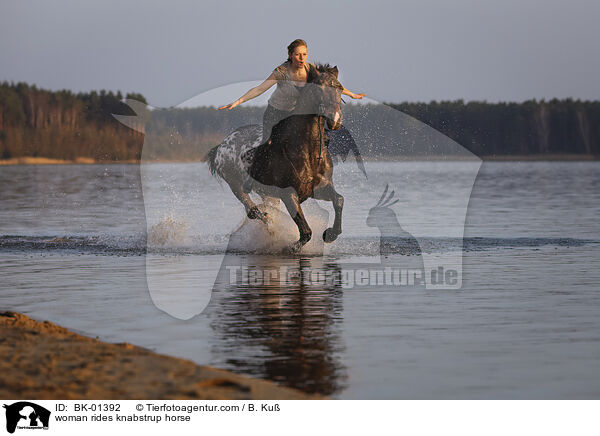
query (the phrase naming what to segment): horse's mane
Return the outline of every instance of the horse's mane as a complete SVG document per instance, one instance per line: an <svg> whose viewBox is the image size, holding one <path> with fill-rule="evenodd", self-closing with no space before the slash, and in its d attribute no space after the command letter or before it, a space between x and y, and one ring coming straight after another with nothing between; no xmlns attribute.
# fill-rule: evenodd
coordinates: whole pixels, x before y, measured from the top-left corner
<svg viewBox="0 0 600 436"><path fill-rule="evenodd" d="M314 80L319 76L315 74L315 72L320 73L329 73L332 68L329 63L316 63L314 64L315 68L310 70L309 75L307 79L308 82L314 82Z"/></svg>
<svg viewBox="0 0 600 436"><path fill-rule="evenodd" d="M325 72L331 69L332 68L329 63L321 64L323 63L318 63L314 64L317 70L318 71L322 73L323 72Z"/></svg>

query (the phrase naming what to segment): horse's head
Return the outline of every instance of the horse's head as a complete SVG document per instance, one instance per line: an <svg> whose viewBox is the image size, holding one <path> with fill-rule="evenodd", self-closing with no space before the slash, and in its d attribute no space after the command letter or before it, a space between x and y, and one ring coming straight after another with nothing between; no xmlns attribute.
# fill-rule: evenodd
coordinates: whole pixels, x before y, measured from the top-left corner
<svg viewBox="0 0 600 436"><path fill-rule="evenodd" d="M318 114L326 117L329 128L333 130L339 129L342 125L341 96L343 87L338 80L338 71L337 66L331 67L327 65L318 65L309 78L309 82L313 84L310 90L313 94L314 101L318 106Z"/></svg>

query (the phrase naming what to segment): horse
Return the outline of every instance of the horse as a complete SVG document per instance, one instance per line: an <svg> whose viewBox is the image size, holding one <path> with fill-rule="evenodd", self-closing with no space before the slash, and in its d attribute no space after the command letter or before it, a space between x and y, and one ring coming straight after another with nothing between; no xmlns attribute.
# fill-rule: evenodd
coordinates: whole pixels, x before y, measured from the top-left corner
<svg viewBox="0 0 600 436"><path fill-rule="evenodd" d="M253 191L261 196L281 199L298 228L300 236L298 241L291 247L291 252L297 252L312 238L312 232L303 214L300 204L310 197L332 202L335 213L334 225L323 232L323 240L327 243L334 242L342 231L342 212L344 199L335 189L332 181L333 163L326 145L325 124L332 130L338 130L342 124L342 116L340 107L342 87L338 80L338 69L325 64L317 67L300 94L293 114L272 127L271 137L263 142L260 126L244 126L227 136L222 143L210 150L207 157L210 172L226 181L233 193L244 206L248 219L259 219L268 224L270 218L250 198L249 193ZM250 189L244 189L244 182L248 174L251 179Z"/></svg>

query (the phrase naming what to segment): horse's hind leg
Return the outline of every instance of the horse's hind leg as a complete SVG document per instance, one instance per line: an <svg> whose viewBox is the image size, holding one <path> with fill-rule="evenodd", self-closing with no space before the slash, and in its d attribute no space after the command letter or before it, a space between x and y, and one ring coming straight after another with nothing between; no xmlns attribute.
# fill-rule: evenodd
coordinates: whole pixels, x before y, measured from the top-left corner
<svg viewBox="0 0 600 436"><path fill-rule="evenodd" d="M342 213L344 201L343 196L336 192L331 182L319 187L314 191L313 198L321 200L331 201L333 205L335 213L335 217L333 227L328 228L324 231L323 236L324 242L329 243L335 241L342 232Z"/></svg>
<svg viewBox="0 0 600 436"><path fill-rule="evenodd" d="M231 190L239 201L244 205L247 216L250 219L259 219L267 225L269 219L266 213L262 212L256 205L252 200L249 195L242 190L241 184L239 185L233 183L229 185Z"/></svg>
<svg viewBox="0 0 600 436"><path fill-rule="evenodd" d="M299 251L312 237L312 232L303 214L298 196L294 190L294 192L286 193L281 197L290 215L298 227L300 238L292 247L292 251L295 252Z"/></svg>

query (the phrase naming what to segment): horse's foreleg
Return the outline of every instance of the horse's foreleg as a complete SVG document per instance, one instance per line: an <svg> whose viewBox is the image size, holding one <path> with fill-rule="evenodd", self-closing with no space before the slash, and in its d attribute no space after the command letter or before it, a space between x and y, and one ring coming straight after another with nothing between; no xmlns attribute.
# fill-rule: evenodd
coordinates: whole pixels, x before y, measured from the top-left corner
<svg viewBox="0 0 600 436"><path fill-rule="evenodd" d="M294 244L291 251L297 252L312 238L312 232L305 218L301 208L299 199L297 194L294 192L292 193L287 193L281 197L290 215L298 227L300 235L299 241Z"/></svg>
<svg viewBox="0 0 600 436"><path fill-rule="evenodd" d="M260 210L252 200L248 194L243 191L241 185L235 184L229 184L232 191L236 197L244 206L246 214L249 219L259 219L268 225L268 215Z"/></svg>
<svg viewBox="0 0 600 436"><path fill-rule="evenodd" d="M327 184L315 190L313 194L313 198L321 200L331 201L333 205L335 213L335 217L333 227L328 228L324 231L323 236L324 242L329 243L335 241L342 232L342 213L344 201L343 196L336 192L335 189L331 183L327 183Z"/></svg>

